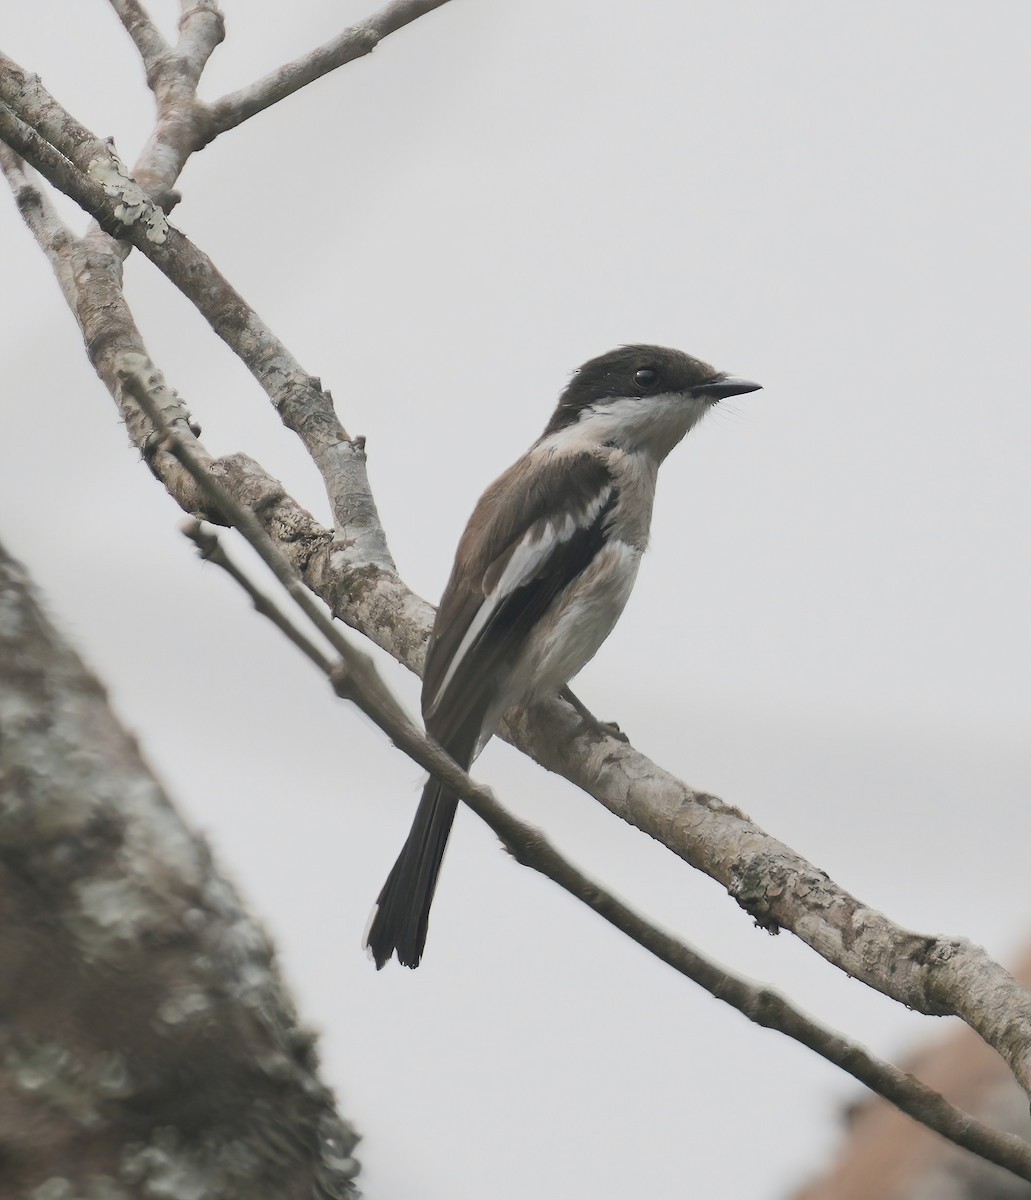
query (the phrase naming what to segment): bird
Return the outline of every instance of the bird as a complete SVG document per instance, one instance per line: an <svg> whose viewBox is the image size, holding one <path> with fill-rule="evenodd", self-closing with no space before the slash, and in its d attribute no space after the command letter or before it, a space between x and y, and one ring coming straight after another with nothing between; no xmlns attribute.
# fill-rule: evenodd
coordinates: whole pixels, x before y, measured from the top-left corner
<svg viewBox="0 0 1031 1200"><path fill-rule="evenodd" d="M467 770L510 708L529 706L562 692L586 721L595 720L566 685L591 660L614 627L630 595L648 541L658 467L710 408L726 398L758 390L761 385L726 374L677 349L632 343L592 359L574 371L541 435L481 496L462 535L428 643L421 698L425 732ZM453 793L432 777L426 782L410 833L380 893L363 940L378 970L394 955L403 966L417 968L425 950L431 904L458 801Z"/></svg>

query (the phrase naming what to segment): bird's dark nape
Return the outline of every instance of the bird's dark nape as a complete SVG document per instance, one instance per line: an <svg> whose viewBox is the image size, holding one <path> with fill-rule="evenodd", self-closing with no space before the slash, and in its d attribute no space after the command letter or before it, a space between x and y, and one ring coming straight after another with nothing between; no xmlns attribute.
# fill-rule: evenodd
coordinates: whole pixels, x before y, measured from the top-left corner
<svg viewBox="0 0 1031 1200"><path fill-rule="evenodd" d="M402 965L413 969L419 965L426 942L429 914L441 865L457 806L457 800L432 777L426 785L409 835L382 889L365 939L367 947L380 970L394 954Z"/></svg>

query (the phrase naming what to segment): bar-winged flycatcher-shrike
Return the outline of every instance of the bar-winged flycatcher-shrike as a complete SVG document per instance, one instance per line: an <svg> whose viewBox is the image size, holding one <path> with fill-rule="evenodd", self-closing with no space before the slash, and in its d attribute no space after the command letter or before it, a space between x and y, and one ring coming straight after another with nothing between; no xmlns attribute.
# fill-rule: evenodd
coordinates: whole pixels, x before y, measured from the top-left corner
<svg viewBox="0 0 1031 1200"><path fill-rule="evenodd" d="M510 708L531 704L558 693L590 661L615 625L630 595L648 540L658 466L710 408L724 398L757 390L760 385L722 373L683 352L651 345L627 345L589 361L574 373L541 437L480 497L459 544L428 646L422 690L422 710L427 733L461 766L468 768ZM404 966L417 967L425 946L430 907L457 804L456 796L431 777L425 786L409 836L381 892L366 933L365 943L379 968L394 954Z"/></svg>

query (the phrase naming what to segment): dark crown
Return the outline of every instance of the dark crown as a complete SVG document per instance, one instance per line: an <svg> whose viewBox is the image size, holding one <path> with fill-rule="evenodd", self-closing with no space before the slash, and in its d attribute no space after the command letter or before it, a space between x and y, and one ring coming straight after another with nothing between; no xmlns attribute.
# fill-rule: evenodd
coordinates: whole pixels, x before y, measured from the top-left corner
<svg viewBox="0 0 1031 1200"><path fill-rule="evenodd" d="M574 372L545 431L545 436L575 422L584 408L606 398L641 396L688 392L693 388L717 379L720 375L713 367L679 350L644 344L623 346L588 361Z"/></svg>

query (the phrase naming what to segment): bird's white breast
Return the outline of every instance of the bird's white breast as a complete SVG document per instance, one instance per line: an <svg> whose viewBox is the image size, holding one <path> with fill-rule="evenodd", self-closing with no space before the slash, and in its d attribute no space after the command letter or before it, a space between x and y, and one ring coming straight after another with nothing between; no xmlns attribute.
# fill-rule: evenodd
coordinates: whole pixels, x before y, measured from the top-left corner
<svg viewBox="0 0 1031 1200"><path fill-rule="evenodd" d="M636 579L642 551L620 540L611 539L597 554L584 573L557 598L543 621L532 634L518 664L511 686L518 697L514 703L527 704L553 694L575 676L593 657L614 627L626 604Z"/></svg>

